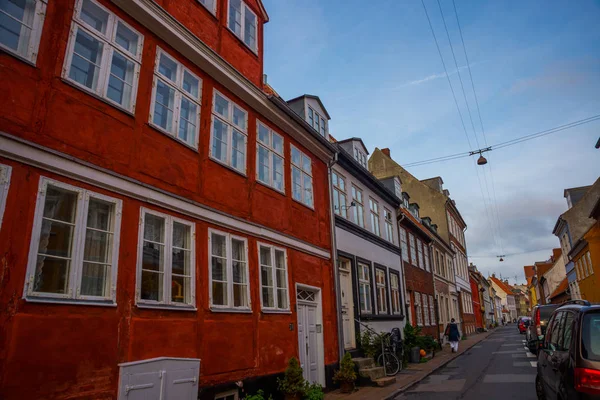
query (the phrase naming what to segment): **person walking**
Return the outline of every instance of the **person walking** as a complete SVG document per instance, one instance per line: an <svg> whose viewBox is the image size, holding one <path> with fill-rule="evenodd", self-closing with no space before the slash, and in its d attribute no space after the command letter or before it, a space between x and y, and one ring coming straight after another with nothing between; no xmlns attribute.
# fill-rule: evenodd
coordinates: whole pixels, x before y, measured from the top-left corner
<svg viewBox="0 0 600 400"><path fill-rule="evenodd" d="M455 354L458 350L458 344L461 336L457 325L454 318L452 318L450 323L447 326L445 332L446 337L447 335L451 346L451 351Z"/></svg>

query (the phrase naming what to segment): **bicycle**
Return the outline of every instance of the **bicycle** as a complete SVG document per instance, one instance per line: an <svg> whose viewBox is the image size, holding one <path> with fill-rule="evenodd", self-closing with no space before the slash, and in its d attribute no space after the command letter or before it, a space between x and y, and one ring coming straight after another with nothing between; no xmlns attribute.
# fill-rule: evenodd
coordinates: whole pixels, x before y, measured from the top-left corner
<svg viewBox="0 0 600 400"><path fill-rule="evenodd" d="M402 368L403 351L402 340L395 335L387 334L381 338L384 342L383 351L379 356L377 360L378 364L384 367L385 372L387 376L395 376ZM396 355L400 352L400 358Z"/></svg>

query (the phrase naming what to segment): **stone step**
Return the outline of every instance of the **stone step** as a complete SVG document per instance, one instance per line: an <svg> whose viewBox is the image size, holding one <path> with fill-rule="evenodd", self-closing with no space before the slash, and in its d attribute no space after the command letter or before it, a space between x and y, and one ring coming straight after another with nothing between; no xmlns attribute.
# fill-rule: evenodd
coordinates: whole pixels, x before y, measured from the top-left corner
<svg viewBox="0 0 600 400"><path fill-rule="evenodd" d="M385 377L385 372L383 367L374 367L370 368L367 368L359 369L359 374L364 377L370 378L371 381L376 381L377 379Z"/></svg>
<svg viewBox="0 0 600 400"><path fill-rule="evenodd" d="M366 358L362 357L364 358L353 358L352 361L356 364L357 364L359 371L360 369L369 368L373 368L375 365L374 360L371 358Z"/></svg>
<svg viewBox="0 0 600 400"><path fill-rule="evenodd" d="M376 386L383 387L388 386L393 384L396 383L396 377L394 376L390 376L392 377L385 377L377 379L374 382L378 385Z"/></svg>

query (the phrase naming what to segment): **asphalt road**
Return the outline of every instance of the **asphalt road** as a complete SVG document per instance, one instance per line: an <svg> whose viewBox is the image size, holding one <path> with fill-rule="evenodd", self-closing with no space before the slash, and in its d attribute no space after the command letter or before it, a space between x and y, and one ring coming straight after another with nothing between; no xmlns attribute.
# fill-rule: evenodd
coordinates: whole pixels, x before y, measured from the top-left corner
<svg viewBox="0 0 600 400"><path fill-rule="evenodd" d="M433 399L448 400L452 399L495 400L519 399L526 400L536 400L535 379L537 358L526 349L524 343L525 335L518 333L517 327L514 323L503 327L497 328L495 332L463 354L418 384L400 395L396 399L410 400L423 399Z"/></svg>

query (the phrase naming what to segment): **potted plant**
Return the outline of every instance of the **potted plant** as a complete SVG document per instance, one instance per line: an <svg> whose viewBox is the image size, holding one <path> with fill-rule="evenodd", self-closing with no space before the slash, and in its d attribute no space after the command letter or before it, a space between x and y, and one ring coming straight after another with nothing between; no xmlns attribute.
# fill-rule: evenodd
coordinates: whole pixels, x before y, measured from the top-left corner
<svg viewBox="0 0 600 400"><path fill-rule="evenodd" d="M278 379L278 388L283 393L286 400L301 400L307 389L307 383L303 377L303 371L297 358L293 357L288 361L288 366L285 371L283 379Z"/></svg>
<svg viewBox="0 0 600 400"><path fill-rule="evenodd" d="M343 358L340 364L340 370L336 371L333 378L334 382L340 383L341 391L343 393L351 393L354 389L354 383L357 378L357 375L354 368L354 363L352 360L350 353L346 353Z"/></svg>

